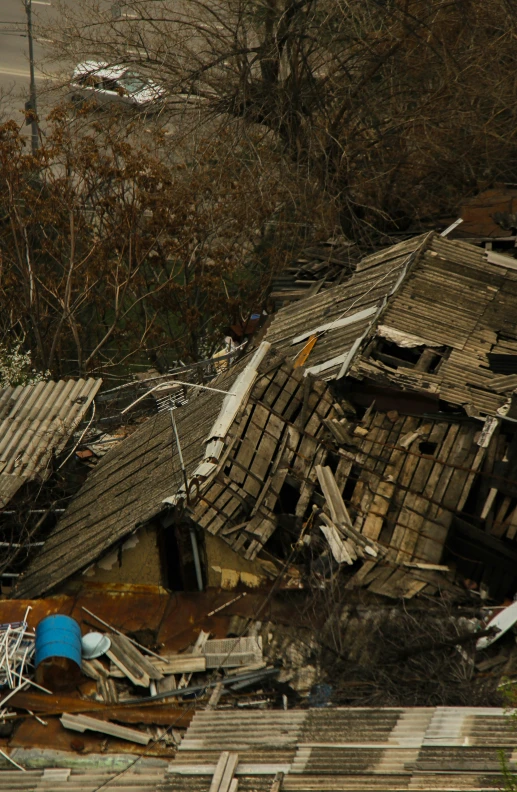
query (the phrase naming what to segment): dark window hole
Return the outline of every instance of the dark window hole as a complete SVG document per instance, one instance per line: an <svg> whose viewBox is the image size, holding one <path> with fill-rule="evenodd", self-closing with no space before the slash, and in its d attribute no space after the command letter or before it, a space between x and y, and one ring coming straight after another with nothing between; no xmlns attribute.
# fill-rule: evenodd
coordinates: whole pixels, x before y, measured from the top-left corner
<svg viewBox="0 0 517 792"><path fill-rule="evenodd" d="M420 453L427 455L434 455L436 451L438 443L433 442L423 441L419 443L419 449Z"/></svg>

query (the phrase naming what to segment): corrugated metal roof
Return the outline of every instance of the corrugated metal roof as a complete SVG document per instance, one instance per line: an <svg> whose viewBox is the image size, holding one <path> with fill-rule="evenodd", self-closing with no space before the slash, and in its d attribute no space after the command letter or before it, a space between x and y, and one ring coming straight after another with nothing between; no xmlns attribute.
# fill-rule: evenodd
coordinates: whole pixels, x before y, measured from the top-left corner
<svg viewBox="0 0 517 792"><path fill-rule="evenodd" d="M240 789L270 789L274 774L281 769L286 774L281 789L293 792L329 792L369 790L478 790L500 788L502 784L500 750L504 752L510 767L515 760L513 747L517 741L513 721L499 708L331 708L284 711L203 711L195 715L174 761L170 764L163 790L204 792L222 750L239 751L239 761L236 771ZM286 746L294 753L288 767L281 768L280 758L286 761Z"/></svg>
<svg viewBox="0 0 517 792"><path fill-rule="evenodd" d="M23 483L37 475L44 477L52 454L58 453L63 449L74 430L84 416L101 385L102 379L77 380L40 382L32 385L3 388L0 392L0 506L4 507Z"/></svg>
<svg viewBox="0 0 517 792"><path fill-rule="evenodd" d="M63 768L51 768L44 770L28 770L24 772L13 768L12 770L0 770L0 790L7 792L13 792L17 790L25 792L58 792L58 790L66 790L70 792L94 792L101 787L119 792L157 792L164 780L165 770L129 770L117 777L116 773L92 769L80 772Z"/></svg>

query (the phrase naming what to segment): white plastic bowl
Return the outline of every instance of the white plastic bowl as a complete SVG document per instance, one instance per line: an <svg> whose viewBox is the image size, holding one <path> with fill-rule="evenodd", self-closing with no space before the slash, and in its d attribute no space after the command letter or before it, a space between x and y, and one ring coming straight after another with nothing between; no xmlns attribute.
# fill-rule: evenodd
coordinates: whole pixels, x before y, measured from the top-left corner
<svg viewBox="0 0 517 792"><path fill-rule="evenodd" d="M98 632L90 632L82 637L81 641L82 645L82 656L86 659L94 659L106 653L110 649L111 643L110 639L108 636Z"/></svg>

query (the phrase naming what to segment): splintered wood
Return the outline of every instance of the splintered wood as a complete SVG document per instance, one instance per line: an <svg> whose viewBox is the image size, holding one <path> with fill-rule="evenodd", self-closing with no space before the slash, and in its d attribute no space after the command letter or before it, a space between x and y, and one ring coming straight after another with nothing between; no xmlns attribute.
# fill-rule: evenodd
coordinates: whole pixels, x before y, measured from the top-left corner
<svg viewBox="0 0 517 792"><path fill-rule="evenodd" d="M151 739L151 735L113 723L84 715L76 715L65 713L64 712L60 720L65 728L83 733L88 730L91 730L143 745L147 745Z"/></svg>
<svg viewBox="0 0 517 792"><path fill-rule="evenodd" d="M148 688L151 680L155 681L163 679L163 675L160 670L133 645L129 639L120 634L110 633L111 646L109 650L106 654L118 669L135 685Z"/></svg>
<svg viewBox="0 0 517 792"><path fill-rule="evenodd" d="M294 368L292 363L270 352L258 367L258 375L249 398L231 428L228 443L232 448L217 472L203 491L194 511L194 519L201 527L225 540L234 550L248 559L253 560L277 527L276 505L285 496L290 499L292 512L296 514L297 502L304 498L304 509L310 505L303 493L310 494L312 481L316 480L314 465L324 463L327 451L322 440L326 433L324 421L335 416L332 397L325 383L304 375L303 368Z"/></svg>
<svg viewBox="0 0 517 792"><path fill-rule="evenodd" d="M360 441L350 473L355 470L356 480L351 488L350 506L354 529L363 536L390 548L392 559L400 563L416 561L435 564L441 561L444 544L454 512L465 504L476 475L483 461L485 450L474 443L477 426L471 422L461 425L446 421L428 420L411 416L391 415L378 411L373 411L366 422L367 436Z"/></svg>
<svg viewBox="0 0 517 792"><path fill-rule="evenodd" d="M333 556L337 563L353 564L358 558L364 558L366 554L374 558L379 555L380 550L377 544L364 538L361 534L354 530L351 520L335 479L330 468L316 465L315 470L330 513L330 518L324 514L320 515L324 525L319 525L328 542Z"/></svg>

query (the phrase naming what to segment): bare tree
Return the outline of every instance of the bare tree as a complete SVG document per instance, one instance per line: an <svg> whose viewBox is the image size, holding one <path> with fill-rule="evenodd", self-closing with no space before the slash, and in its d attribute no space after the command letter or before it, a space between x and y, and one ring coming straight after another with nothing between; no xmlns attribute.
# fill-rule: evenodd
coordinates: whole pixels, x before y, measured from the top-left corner
<svg viewBox="0 0 517 792"><path fill-rule="evenodd" d="M221 329L263 306L272 276L302 244L304 208L296 199L296 183L258 138L235 147L232 140L197 141L188 148L188 166L169 156L169 138L150 131L140 140L138 122L121 127L119 115L104 114L101 119L85 125L88 108L73 121L65 110L57 109L50 121L45 141L35 156L27 152L19 127L12 121L0 127L0 298L4 307L0 321L0 341L17 336L33 351L39 368L58 373L86 372L139 357L145 361L148 350L167 349L175 359L195 360L211 352L221 342ZM310 224L318 225L312 203Z"/></svg>
<svg viewBox="0 0 517 792"><path fill-rule="evenodd" d="M121 2L118 18L96 0L73 3L61 0L61 33L53 31L54 57L68 63L93 57L133 65L142 73L161 81L169 88L169 110L191 119L235 118L247 127L257 125L268 131L271 145L284 153L309 180L315 180L337 203L343 227L358 238L372 226L408 223L413 217L451 210L461 195L497 178L515 179L516 71L514 0L366 0L140 0Z"/></svg>

